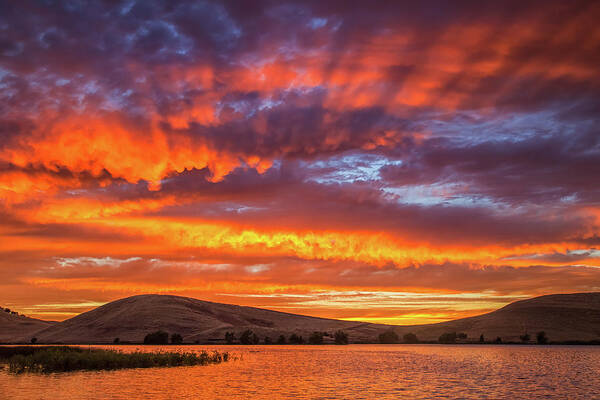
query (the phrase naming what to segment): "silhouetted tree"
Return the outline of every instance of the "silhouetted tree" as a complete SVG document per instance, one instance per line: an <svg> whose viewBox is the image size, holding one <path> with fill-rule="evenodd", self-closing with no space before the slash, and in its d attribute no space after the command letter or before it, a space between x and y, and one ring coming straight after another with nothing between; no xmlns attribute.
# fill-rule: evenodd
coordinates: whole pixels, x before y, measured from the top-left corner
<svg viewBox="0 0 600 400"><path fill-rule="evenodd" d="M233 344L235 340L235 336L234 332L226 332L225 335L225 340L227 344Z"/></svg>
<svg viewBox="0 0 600 400"><path fill-rule="evenodd" d="M439 343L447 344L451 344L456 342L457 336L456 332L452 332L448 333L445 333L441 335L438 339Z"/></svg>
<svg viewBox="0 0 600 400"><path fill-rule="evenodd" d="M536 336L537 342L539 344L547 344L548 342L548 337L547 337L545 332L543 331L539 331Z"/></svg>
<svg viewBox="0 0 600 400"><path fill-rule="evenodd" d="M120 338L116 337L113 341L114 344L119 344L120 342Z"/></svg>
<svg viewBox="0 0 600 400"><path fill-rule="evenodd" d="M304 341L303 337L294 333L289 337L289 343L292 344L303 344L304 342Z"/></svg>
<svg viewBox="0 0 600 400"><path fill-rule="evenodd" d="M503 343L502 342L502 341L501 337L497 337L494 342L494 343L499 344Z"/></svg>
<svg viewBox="0 0 600 400"><path fill-rule="evenodd" d="M272 342L271 338L267 336L267 337L264 338L264 343L265 345L269 345L273 343Z"/></svg>
<svg viewBox="0 0 600 400"><path fill-rule="evenodd" d="M260 341L259 337L255 334L253 334L252 337L252 344L257 345L255 344L259 344Z"/></svg>
<svg viewBox="0 0 600 400"><path fill-rule="evenodd" d="M484 343L485 341L484 335L482 334L481 333L479 340L480 343Z"/></svg>
<svg viewBox="0 0 600 400"><path fill-rule="evenodd" d="M277 344L286 344L286 339L284 335L280 335L277 341Z"/></svg>
<svg viewBox="0 0 600 400"><path fill-rule="evenodd" d="M32 337L30 341L32 343L30 344L35 344L37 342L37 338L36 337Z"/></svg>
<svg viewBox="0 0 600 400"><path fill-rule="evenodd" d="M182 336L180 334L176 333L171 335L171 344L182 344L183 340Z"/></svg>
<svg viewBox="0 0 600 400"><path fill-rule="evenodd" d="M525 343L529 342L530 340L530 336L526 331L526 333L520 336L520 340Z"/></svg>
<svg viewBox="0 0 600 400"><path fill-rule="evenodd" d="M240 343L246 345L252 344L253 334L253 333L250 329L243 331L240 337Z"/></svg>
<svg viewBox="0 0 600 400"><path fill-rule="evenodd" d="M160 330L147 334L144 339L144 344L168 344L169 338L169 334L164 331Z"/></svg>
<svg viewBox="0 0 600 400"><path fill-rule="evenodd" d="M334 333L334 338L335 344L340 345L346 345L349 343L349 339L347 334L343 331L339 330Z"/></svg>
<svg viewBox="0 0 600 400"><path fill-rule="evenodd" d="M418 343L418 339L415 333L408 333L404 335L403 338L404 343Z"/></svg>
<svg viewBox="0 0 600 400"><path fill-rule="evenodd" d="M390 344L399 343L399 337L394 330L391 329L387 331L380 334L378 338L380 343L385 344Z"/></svg>
<svg viewBox="0 0 600 400"><path fill-rule="evenodd" d="M468 336L467 335L466 333L462 332L457 334L457 339L464 340L466 340Z"/></svg>
<svg viewBox="0 0 600 400"><path fill-rule="evenodd" d="M323 334L320 332L313 332L309 337L308 342L309 340L309 344L318 345L323 343Z"/></svg>

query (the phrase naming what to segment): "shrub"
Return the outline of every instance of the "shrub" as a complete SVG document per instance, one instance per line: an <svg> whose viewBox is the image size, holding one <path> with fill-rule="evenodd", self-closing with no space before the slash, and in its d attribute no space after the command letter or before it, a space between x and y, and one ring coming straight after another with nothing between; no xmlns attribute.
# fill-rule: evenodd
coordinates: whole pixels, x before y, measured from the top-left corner
<svg viewBox="0 0 600 400"><path fill-rule="evenodd" d="M530 341L530 336L526 331L526 333L520 336L520 340L525 343Z"/></svg>
<svg viewBox="0 0 600 400"><path fill-rule="evenodd" d="M253 333L250 329L243 331L240 337L240 343L246 345L252 344L253 340Z"/></svg>
<svg viewBox="0 0 600 400"><path fill-rule="evenodd" d="M334 338L335 344L340 345L346 345L349 343L349 339L347 334L343 331L339 330L334 333Z"/></svg>
<svg viewBox="0 0 600 400"><path fill-rule="evenodd" d="M543 331L539 331L536 336L537 342L539 344L547 344L548 342L548 337L547 337L545 332Z"/></svg>
<svg viewBox="0 0 600 400"><path fill-rule="evenodd" d="M225 340L227 344L233 344L235 340L235 336L234 332L226 332L225 335Z"/></svg>
<svg viewBox="0 0 600 400"><path fill-rule="evenodd" d="M303 344L304 342L304 341L303 337L298 335L294 333L295 334L290 335L289 339L289 343L292 344Z"/></svg>
<svg viewBox="0 0 600 400"><path fill-rule="evenodd" d="M418 339L415 333L408 333L404 335L403 334L403 339L404 343L418 343Z"/></svg>
<svg viewBox="0 0 600 400"><path fill-rule="evenodd" d="M115 344L119 344L120 342L120 337L119 339L118 337L114 339L113 342Z"/></svg>
<svg viewBox="0 0 600 400"><path fill-rule="evenodd" d="M494 343L499 344L503 343L502 342L502 341L501 337L497 337L494 342Z"/></svg>
<svg viewBox="0 0 600 400"><path fill-rule="evenodd" d="M147 334L144 339L144 344L168 344L169 338L169 334L164 331L160 330Z"/></svg>
<svg viewBox="0 0 600 400"><path fill-rule="evenodd" d="M399 343L399 337L394 330L391 329L387 331L380 334L378 338L379 338L379 342L383 344L392 344Z"/></svg>
<svg viewBox="0 0 600 400"><path fill-rule="evenodd" d="M467 334L462 332L457 334L457 339L464 340L466 340L468 336L467 335Z"/></svg>
<svg viewBox="0 0 600 400"><path fill-rule="evenodd" d="M286 344L286 339L284 335L280 335L277 341L277 344Z"/></svg>
<svg viewBox="0 0 600 400"><path fill-rule="evenodd" d="M481 333L479 340L480 343L484 343L485 341L484 335L482 334Z"/></svg>
<svg viewBox="0 0 600 400"><path fill-rule="evenodd" d="M456 342L457 336L456 332L451 332L449 333L445 333L441 335L438 339L438 342L444 344L451 344Z"/></svg>
<svg viewBox="0 0 600 400"><path fill-rule="evenodd" d="M181 335L177 333L171 335L171 343L174 344L181 344L183 343L183 339Z"/></svg>
<svg viewBox="0 0 600 400"><path fill-rule="evenodd" d="M36 337L32 337L34 338L31 338L30 342L32 343L30 344L35 344L37 342L37 338Z"/></svg>
<svg viewBox="0 0 600 400"><path fill-rule="evenodd" d="M255 334L253 334L252 337L252 344L256 345L259 344L260 340L258 336Z"/></svg>
<svg viewBox="0 0 600 400"><path fill-rule="evenodd" d="M264 338L264 343L265 345L269 345L272 344L272 340L271 338L267 336L267 337Z"/></svg>
<svg viewBox="0 0 600 400"><path fill-rule="evenodd" d="M322 344L323 344L323 334L320 332L313 332L309 337L308 342L309 340L309 344L317 345Z"/></svg>

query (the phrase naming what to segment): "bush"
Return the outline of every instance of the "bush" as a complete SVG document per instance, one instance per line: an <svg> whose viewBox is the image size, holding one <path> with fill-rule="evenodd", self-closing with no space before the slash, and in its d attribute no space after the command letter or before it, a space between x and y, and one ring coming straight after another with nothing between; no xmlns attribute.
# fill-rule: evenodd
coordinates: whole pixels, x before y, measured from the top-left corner
<svg viewBox="0 0 600 400"><path fill-rule="evenodd" d="M444 344L452 344L456 342L457 336L456 332L452 332L448 333L445 333L441 335L438 339L438 342Z"/></svg>
<svg viewBox="0 0 600 400"><path fill-rule="evenodd" d="M120 337L119 339L118 337L114 339L113 342L115 344L119 344L120 342Z"/></svg>
<svg viewBox="0 0 600 400"><path fill-rule="evenodd" d="M286 344L286 339L284 335L280 335L277 341L277 344Z"/></svg>
<svg viewBox="0 0 600 400"><path fill-rule="evenodd" d="M408 333L404 335L403 334L403 339L404 343L409 343L411 344L418 343L418 339L415 333Z"/></svg>
<svg viewBox="0 0 600 400"><path fill-rule="evenodd" d="M526 333L520 336L520 340L525 343L529 342L530 340L530 336L526 331Z"/></svg>
<svg viewBox="0 0 600 400"><path fill-rule="evenodd" d="M309 340L309 344L317 345L322 344L323 344L323 334L320 332L313 332L309 337L308 342Z"/></svg>
<svg viewBox="0 0 600 400"><path fill-rule="evenodd" d="M298 335L294 333L295 334L290 335L289 342L291 344L303 344L304 342L304 341L303 337Z"/></svg>
<svg viewBox="0 0 600 400"><path fill-rule="evenodd" d="M466 340L468 336L467 335L467 334L462 332L457 334L457 339L464 340Z"/></svg>
<svg viewBox="0 0 600 400"><path fill-rule="evenodd" d="M271 338L267 336L267 337L264 338L264 344L266 345L270 345L272 344L272 340Z"/></svg>
<svg viewBox="0 0 600 400"><path fill-rule="evenodd" d="M30 344L34 344L37 343L37 339L38 338L34 337L32 338L31 338L30 342L32 343Z"/></svg>
<svg viewBox="0 0 600 400"><path fill-rule="evenodd" d="M399 343L399 337L396 333L396 332L391 329L387 331L380 334L378 338L380 343L385 344L392 344Z"/></svg>
<svg viewBox="0 0 600 400"><path fill-rule="evenodd" d="M227 344L233 344L235 340L235 336L234 332L226 332L225 335L225 340Z"/></svg>
<svg viewBox="0 0 600 400"><path fill-rule="evenodd" d="M346 345L349 343L349 339L347 334L343 331L339 330L334 333L334 338L335 344L340 345Z"/></svg>
<svg viewBox="0 0 600 400"><path fill-rule="evenodd" d="M252 344L253 340L253 333L250 329L243 331L240 337L240 343L244 345L247 345Z"/></svg>
<svg viewBox="0 0 600 400"><path fill-rule="evenodd" d="M484 343L485 341L484 335L482 334L481 333L479 340L480 343Z"/></svg>
<svg viewBox="0 0 600 400"><path fill-rule="evenodd" d="M252 337L252 344L256 345L259 344L260 340L258 336L255 334L253 334Z"/></svg>
<svg viewBox="0 0 600 400"><path fill-rule="evenodd" d="M539 344L547 344L548 342L548 337L547 337L545 332L543 331L539 331L536 336L537 342Z"/></svg>
<svg viewBox="0 0 600 400"><path fill-rule="evenodd" d="M181 335L176 333L171 335L171 344L181 344L183 343L183 339Z"/></svg>
<svg viewBox="0 0 600 400"><path fill-rule="evenodd" d="M169 338L169 334L164 331L160 330L147 334L144 339L144 344L168 344Z"/></svg>
<svg viewBox="0 0 600 400"><path fill-rule="evenodd" d="M494 342L494 343L499 344L503 343L502 342L502 341L501 337L497 337Z"/></svg>

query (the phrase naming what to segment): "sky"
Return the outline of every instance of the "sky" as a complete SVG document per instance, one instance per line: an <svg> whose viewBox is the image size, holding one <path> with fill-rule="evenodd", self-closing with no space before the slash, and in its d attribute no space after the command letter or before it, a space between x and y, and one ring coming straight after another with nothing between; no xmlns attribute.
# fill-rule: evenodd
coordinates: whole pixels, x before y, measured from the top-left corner
<svg viewBox="0 0 600 400"><path fill-rule="evenodd" d="M62 320L118 298L145 293L172 294L324 317L397 324L438 322L491 311L513 301L543 294L600 291L600 1L300 1L19 1L0 2L0 305L36 318Z"/></svg>

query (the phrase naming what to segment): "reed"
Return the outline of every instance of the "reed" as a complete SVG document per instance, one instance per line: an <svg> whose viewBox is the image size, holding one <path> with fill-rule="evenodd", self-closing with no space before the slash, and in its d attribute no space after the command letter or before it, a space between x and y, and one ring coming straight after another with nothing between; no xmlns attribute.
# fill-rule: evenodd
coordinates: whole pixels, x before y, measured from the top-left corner
<svg viewBox="0 0 600 400"><path fill-rule="evenodd" d="M228 361L231 356L226 352L180 352L168 351L144 352L138 351L127 353L121 351L109 349L82 348L65 346L33 347L21 346L0 348L0 363L8 364L9 372L14 373L35 372L46 373L85 370L112 370L130 368L142 368L188 366L215 364Z"/></svg>

